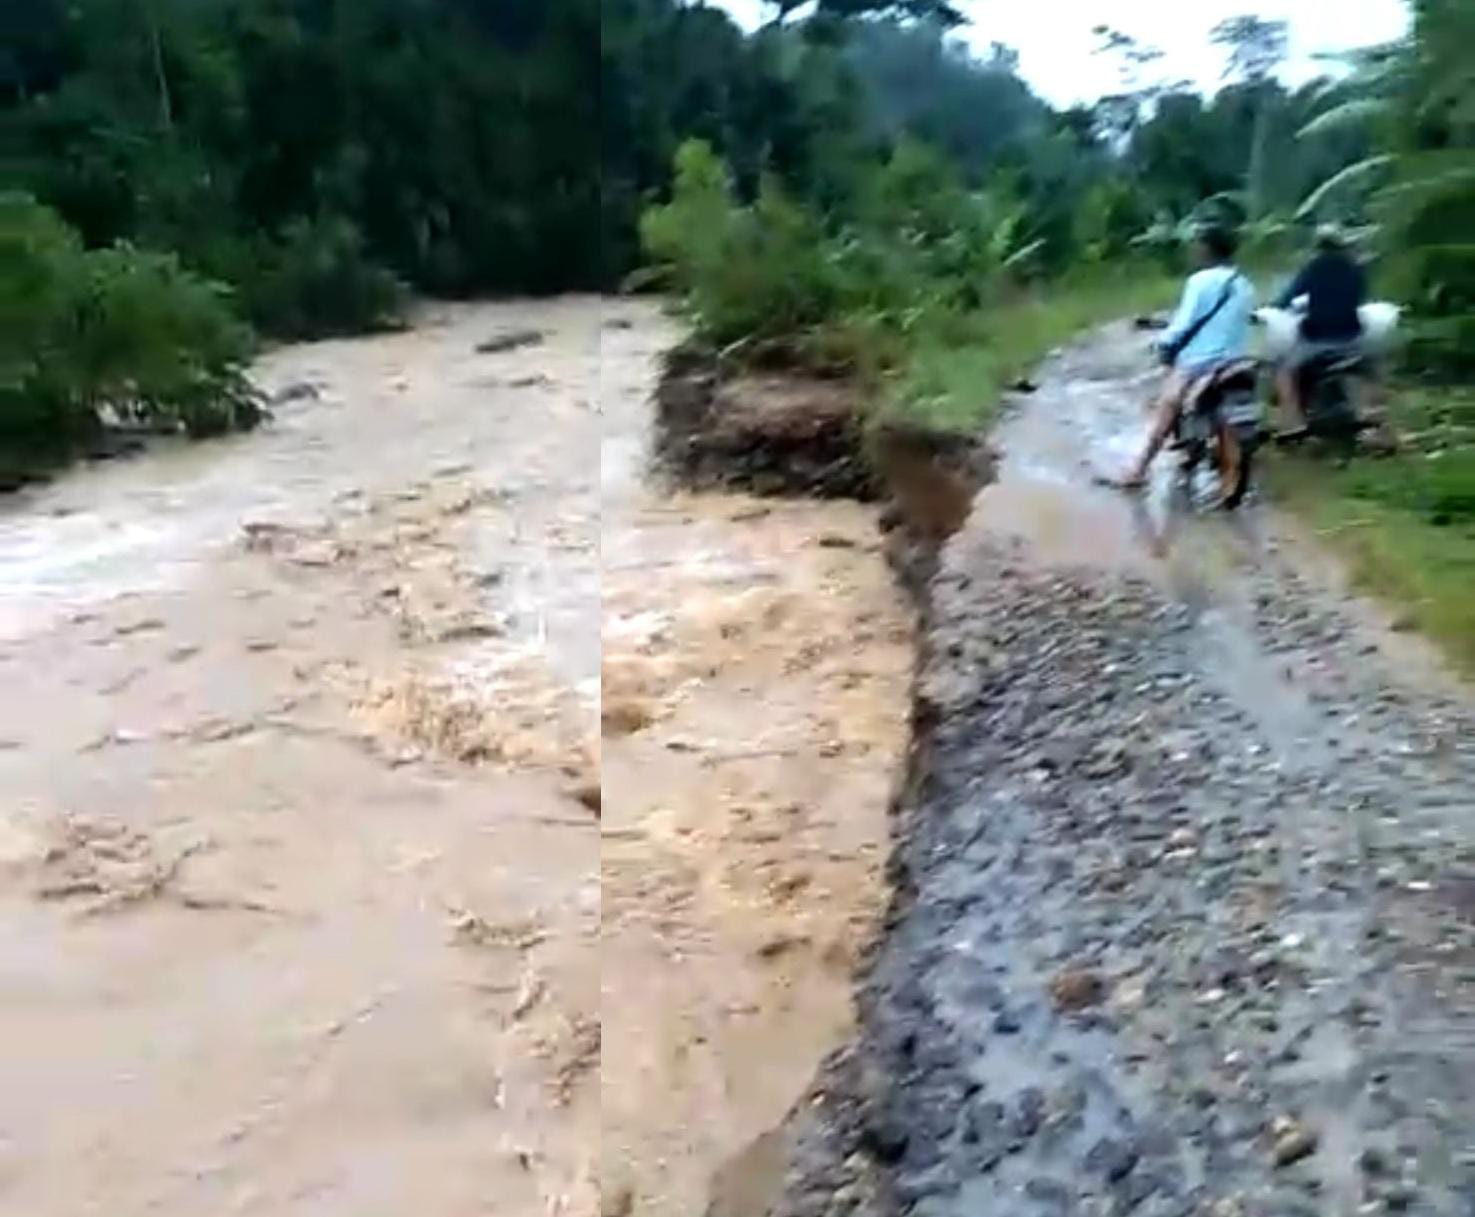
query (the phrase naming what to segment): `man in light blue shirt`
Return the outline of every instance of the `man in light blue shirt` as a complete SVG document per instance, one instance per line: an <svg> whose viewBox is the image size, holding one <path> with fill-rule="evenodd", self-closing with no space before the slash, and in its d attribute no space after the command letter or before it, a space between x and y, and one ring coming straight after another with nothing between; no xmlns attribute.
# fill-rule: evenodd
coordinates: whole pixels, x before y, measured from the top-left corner
<svg viewBox="0 0 1475 1217"><path fill-rule="evenodd" d="M1255 289L1233 264L1236 243L1230 231L1219 227L1209 227L1200 232L1195 243L1195 257L1201 268L1189 277L1176 315L1160 341L1159 350L1172 369L1158 405L1158 412L1146 446L1121 484L1130 488L1145 485L1148 468L1170 433L1190 385L1219 365L1248 356Z"/></svg>

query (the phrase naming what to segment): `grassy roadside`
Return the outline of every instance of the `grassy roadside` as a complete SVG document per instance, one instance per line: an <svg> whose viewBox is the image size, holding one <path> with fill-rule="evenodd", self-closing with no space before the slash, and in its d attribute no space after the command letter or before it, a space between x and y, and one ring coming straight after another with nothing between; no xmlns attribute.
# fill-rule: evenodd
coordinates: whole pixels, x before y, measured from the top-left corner
<svg viewBox="0 0 1475 1217"><path fill-rule="evenodd" d="M895 372L884 382L874 414L877 422L901 422L945 433L977 434L991 421L1008 386L1033 368L1052 349L1085 330L1123 316L1162 309L1172 304L1181 278L1140 267L1093 270L1041 287L963 317L945 335L921 335Z"/></svg>
<svg viewBox="0 0 1475 1217"><path fill-rule="evenodd" d="M1399 455L1389 458L1360 458L1341 468L1316 455L1273 453L1262 475L1269 495L1303 519L1346 565L1357 589L1389 605L1399 626L1427 635L1465 676L1475 676L1475 388L1402 387L1391 395L1388 418L1404 444ZM1137 266L1084 272L958 319L945 333L919 334L894 370L884 377L873 410L872 421L903 423L946 434L977 435L989 425L1009 384L1026 373L1052 349L1079 333L1109 320L1171 306L1180 278Z"/></svg>
<svg viewBox="0 0 1475 1217"><path fill-rule="evenodd" d="M1405 443L1399 456L1382 459L1361 458L1340 469L1308 455L1278 455L1265 463L1264 480L1271 497L1308 522L1323 543L1346 562L1355 586L1390 606L1400 627L1420 631L1437 644L1464 675L1475 676L1475 389L1405 388L1393 393L1388 416Z"/></svg>

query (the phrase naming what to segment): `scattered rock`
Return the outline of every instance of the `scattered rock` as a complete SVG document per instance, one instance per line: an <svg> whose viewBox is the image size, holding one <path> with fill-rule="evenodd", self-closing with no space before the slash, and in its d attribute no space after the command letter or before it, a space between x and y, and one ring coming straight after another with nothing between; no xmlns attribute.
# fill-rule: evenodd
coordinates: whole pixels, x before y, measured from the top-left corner
<svg viewBox="0 0 1475 1217"><path fill-rule="evenodd" d="M1374 1177L1382 1177L1388 1175L1391 1171L1391 1163L1386 1153L1377 1147L1369 1147L1364 1149L1359 1158L1359 1165L1364 1174Z"/></svg>
<svg viewBox="0 0 1475 1217"><path fill-rule="evenodd" d="M1058 1011L1069 1013L1077 1012L1099 1004L1106 997L1107 987L1101 976L1093 970L1080 968L1069 968L1058 973L1050 982L1049 989L1053 1004Z"/></svg>
<svg viewBox="0 0 1475 1217"><path fill-rule="evenodd" d="M272 405L279 406L302 400L318 400L321 396L321 389L317 384L304 380L289 383L273 393L270 400Z"/></svg>
<svg viewBox="0 0 1475 1217"><path fill-rule="evenodd" d="M545 334L541 331L530 329L518 329L491 336L476 345L475 349L478 354L498 354L530 346L541 345L545 339Z"/></svg>
<svg viewBox="0 0 1475 1217"><path fill-rule="evenodd" d="M1088 1152L1084 1164L1089 1172L1104 1176L1109 1183L1117 1183L1133 1171L1140 1159L1140 1153L1133 1144L1110 1137L1100 1139Z"/></svg>
<svg viewBox="0 0 1475 1217"><path fill-rule="evenodd" d="M1276 1167L1285 1167L1300 1161L1314 1153L1319 1143L1319 1137L1314 1130L1295 1121L1282 1120L1273 1125L1274 1141L1272 1147L1272 1161Z"/></svg>

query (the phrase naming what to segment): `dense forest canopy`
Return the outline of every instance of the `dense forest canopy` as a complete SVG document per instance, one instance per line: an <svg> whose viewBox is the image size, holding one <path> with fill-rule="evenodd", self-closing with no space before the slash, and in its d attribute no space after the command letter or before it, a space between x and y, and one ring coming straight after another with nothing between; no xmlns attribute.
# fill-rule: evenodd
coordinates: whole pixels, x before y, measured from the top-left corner
<svg viewBox="0 0 1475 1217"><path fill-rule="evenodd" d="M778 0L763 28L746 34L724 12L693 0L9 0L0 10L0 184L10 245L1 290L22 300L14 265L60 280L52 321L0 351L0 405L60 393L80 417L131 378L94 377L63 392L38 373L80 329L75 310L98 293L93 277L132 274L130 291L208 295L223 311L211 361L178 373L206 381L235 358L235 318L284 336L356 331L392 318L407 289L440 295L612 288L648 261L640 240L642 213L672 200L678 151L696 139L716 159L709 172L687 156L687 183L716 183L751 237L771 221L833 243L831 265L814 279L832 299L837 265L855 272L873 313L887 300L978 302L988 267L1016 278L1174 250L1188 220L1209 206L1244 224L1253 249L1290 251L1313 220L1335 218L1376 234L1393 286L1442 329L1427 350L1466 351L1471 304L1472 6L1462 0L1414 0L1415 30L1407 41L1352 56L1321 81L1290 91L1278 81L1285 26L1246 15L1215 30L1225 67L1224 85L1209 97L1162 77L1159 52L1103 24L1099 52L1119 64L1120 92L1060 113L1030 91L1009 48L958 39L961 8L938 0ZM958 281L902 290L903 268ZM671 223L653 225L670 255ZM174 385L170 400L201 396Z"/></svg>
<svg viewBox="0 0 1475 1217"><path fill-rule="evenodd" d="M430 293L545 291L612 284L638 261L635 224L641 207L667 187L676 146L694 136L712 143L749 197L766 171L826 209L846 206L869 167L904 137L933 145L973 184L1006 170L1043 212L1038 222L1059 251L1073 221L1059 212L1104 175L1124 176L1136 194L1134 215L1182 214L1206 196L1243 187L1257 120L1267 123L1265 206L1290 208L1311 185L1366 150L1345 133L1287 155L1313 101L1309 92L1290 96L1267 76L1252 41L1229 46L1243 77L1208 102L1188 92L1138 100L1106 99L1093 113L1059 115L1028 90L1007 47L979 57L946 35L958 9L924 0L901 4L829 0L797 24L781 20L798 5L772 5L773 24L747 36L719 9L670 0L15 0L5 7L0 82L5 179L58 210L91 247L122 239L179 253L189 267L237 285L256 320L287 332L355 325L386 296L378 268ZM295 264L316 250L320 284ZM344 317L318 315L339 298Z"/></svg>

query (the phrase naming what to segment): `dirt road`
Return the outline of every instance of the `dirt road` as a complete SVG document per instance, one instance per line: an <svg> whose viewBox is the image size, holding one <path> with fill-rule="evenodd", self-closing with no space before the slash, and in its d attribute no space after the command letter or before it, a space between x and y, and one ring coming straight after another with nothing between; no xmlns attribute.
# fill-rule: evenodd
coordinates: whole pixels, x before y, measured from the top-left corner
<svg viewBox="0 0 1475 1217"><path fill-rule="evenodd" d="M1117 463L1142 437L1147 355L1140 338L1120 327L1054 358L999 432L1000 473L946 549L936 580L917 713L928 737L904 824L893 926L861 991L861 1031L852 1050L821 1081L801 1121L794 1183L777 1213L1021 1217L1127 1213L1229 1217L1475 1213L1475 733L1470 696L1441 677L1430 657L1320 578L1317 558L1261 509L1239 523L1192 520L1159 560L1156 509L1090 486L1092 468Z"/></svg>

